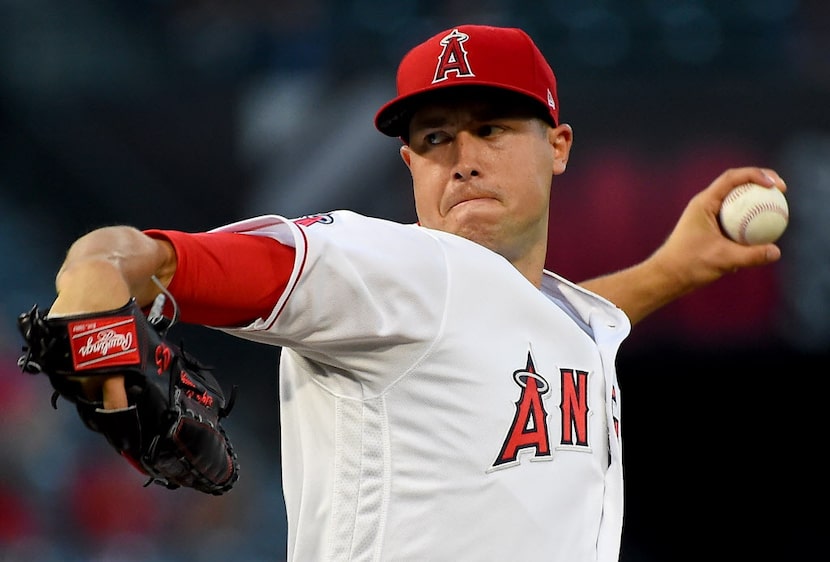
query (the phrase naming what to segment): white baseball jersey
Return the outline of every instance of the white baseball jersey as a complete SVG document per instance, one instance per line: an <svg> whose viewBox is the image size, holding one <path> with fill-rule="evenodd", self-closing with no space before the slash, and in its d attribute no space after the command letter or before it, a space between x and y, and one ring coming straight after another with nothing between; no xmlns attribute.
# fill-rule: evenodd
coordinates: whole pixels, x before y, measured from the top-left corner
<svg viewBox="0 0 830 562"><path fill-rule="evenodd" d="M450 234L339 211L293 221L275 216L258 217L219 229L271 237L296 248L296 263L287 289L269 317L227 332L247 339L283 346L280 369L283 482L289 529L288 558L297 561L481 561L525 559L574 562L618 560L622 520L623 488L619 426L620 395L615 374L616 351L631 327L624 313L605 300L547 272L540 291L501 256L477 244Z"/></svg>

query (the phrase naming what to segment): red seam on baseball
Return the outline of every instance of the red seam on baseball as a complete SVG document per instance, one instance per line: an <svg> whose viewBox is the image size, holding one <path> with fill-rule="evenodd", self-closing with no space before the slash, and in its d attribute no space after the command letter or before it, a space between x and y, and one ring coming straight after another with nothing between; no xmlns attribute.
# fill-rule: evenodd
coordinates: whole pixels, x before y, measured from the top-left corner
<svg viewBox="0 0 830 562"><path fill-rule="evenodd" d="M769 202L765 202L751 207L743 217L741 221L739 230L741 241L747 244L746 231L750 222L762 212L767 211L771 211L781 216L785 221L788 220L788 213L779 205Z"/></svg>

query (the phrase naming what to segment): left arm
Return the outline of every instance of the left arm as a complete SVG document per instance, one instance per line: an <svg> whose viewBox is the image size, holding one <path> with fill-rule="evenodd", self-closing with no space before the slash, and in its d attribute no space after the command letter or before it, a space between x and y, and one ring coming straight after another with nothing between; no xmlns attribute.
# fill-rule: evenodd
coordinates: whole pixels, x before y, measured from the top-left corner
<svg viewBox="0 0 830 562"><path fill-rule="evenodd" d="M718 214L722 201L732 188L747 182L753 182L766 187L786 190L786 184L774 170L753 167L728 170L690 200L668 238L653 254L643 261L626 269L580 283L583 287L608 299L624 311L634 325L653 312L682 296L717 280L726 274L745 268L769 264L780 260L781 252L776 244L747 246L731 241L722 233L718 221Z"/></svg>

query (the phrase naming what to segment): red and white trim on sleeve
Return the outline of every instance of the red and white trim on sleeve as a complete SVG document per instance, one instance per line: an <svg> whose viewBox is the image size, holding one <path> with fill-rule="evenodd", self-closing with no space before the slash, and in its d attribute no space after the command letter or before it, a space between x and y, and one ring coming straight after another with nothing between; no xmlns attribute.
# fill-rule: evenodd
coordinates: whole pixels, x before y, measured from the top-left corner
<svg viewBox="0 0 830 562"><path fill-rule="evenodd" d="M178 231L153 229L144 231L147 236L167 241L173 245L177 259L176 272L168 288L176 300L182 322L218 327L233 327L246 325L259 318L267 318L287 287L294 266L295 249L268 237L222 232L187 233Z"/></svg>

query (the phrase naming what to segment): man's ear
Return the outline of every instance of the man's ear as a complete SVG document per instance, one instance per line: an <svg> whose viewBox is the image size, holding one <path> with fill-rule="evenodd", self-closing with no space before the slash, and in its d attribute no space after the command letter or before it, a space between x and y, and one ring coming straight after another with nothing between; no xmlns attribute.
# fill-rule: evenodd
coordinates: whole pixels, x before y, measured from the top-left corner
<svg viewBox="0 0 830 562"><path fill-rule="evenodd" d="M402 159L407 166L407 167L411 167L411 149L408 144L405 144L400 147L399 152Z"/></svg>
<svg viewBox="0 0 830 562"><path fill-rule="evenodd" d="M556 175L562 174L566 169L573 140L573 128L568 124L562 124L548 130L548 138L554 152L554 159L553 174Z"/></svg>

